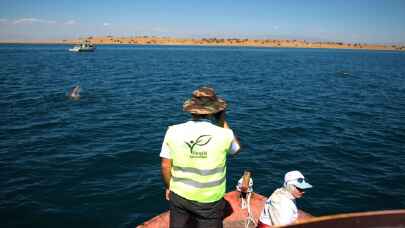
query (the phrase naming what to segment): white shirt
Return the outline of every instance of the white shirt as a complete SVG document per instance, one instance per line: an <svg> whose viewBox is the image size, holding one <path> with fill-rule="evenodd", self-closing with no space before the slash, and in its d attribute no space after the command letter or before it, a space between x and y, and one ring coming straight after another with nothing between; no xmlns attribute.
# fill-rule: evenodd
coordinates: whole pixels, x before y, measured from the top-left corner
<svg viewBox="0 0 405 228"><path fill-rule="evenodd" d="M170 152L170 150L166 143L163 143L162 146L160 154L160 157L168 159L171 159ZM182 127L188 127L192 125L202 125L207 124L214 125L210 122L205 120L200 120L202 121L189 121L183 124ZM240 148L239 144L237 143L235 138L234 138L230 146L230 154L235 154ZM233 131L230 129L229 129L229 130Z"/></svg>
<svg viewBox="0 0 405 228"><path fill-rule="evenodd" d="M298 217L298 211L295 202L295 198L284 188L279 188L273 192L273 193L266 202L265 206L261 214L260 218L260 222L269 226L274 225L286 225L294 223Z"/></svg>

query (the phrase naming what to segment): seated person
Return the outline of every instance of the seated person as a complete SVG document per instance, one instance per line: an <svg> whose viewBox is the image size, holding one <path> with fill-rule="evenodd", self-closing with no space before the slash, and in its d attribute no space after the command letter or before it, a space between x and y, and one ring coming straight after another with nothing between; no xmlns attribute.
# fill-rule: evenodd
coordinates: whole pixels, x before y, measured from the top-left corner
<svg viewBox="0 0 405 228"><path fill-rule="evenodd" d="M276 189L272 194L267 200L264 208L261 214L259 221L258 228L265 228L269 227L274 226L286 225L294 223L298 218L298 211L297 207L295 203L295 199L301 198L304 194L304 190L311 188L313 186L306 182L304 177L301 172L297 171L291 171L285 174L283 187Z"/></svg>

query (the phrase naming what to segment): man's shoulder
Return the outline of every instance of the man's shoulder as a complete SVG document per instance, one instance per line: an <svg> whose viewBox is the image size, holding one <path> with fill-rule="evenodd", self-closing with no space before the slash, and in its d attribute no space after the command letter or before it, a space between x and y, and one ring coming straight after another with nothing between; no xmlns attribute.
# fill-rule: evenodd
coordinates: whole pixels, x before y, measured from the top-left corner
<svg viewBox="0 0 405 228"><path fill-rule="evenodd" d="M183 128L189 125L191 123L188 123L191 121L186 122L175 124L168 126L168 130L172 130L180 128Z"/></svg>
<svg viewBox="0 0 405 228"><path fill-rule="evenodd" d="M277 188L272 194L269 199L274 202L289 201L291 200L290 197L289 193L283 188Z"/></svg>
<svg viewBox="0 0 405 228"><path fill-rule="evenodd" d="M220 127L210 122L206 121L187 121L187 122L176 124L169 126L167 131L170 132L186 131L193 130L200 130L205 129L205 131L216 132L221 133L219 134L227 135L233 138L234 134L232 130L233 129L228 129Z"/></svg>

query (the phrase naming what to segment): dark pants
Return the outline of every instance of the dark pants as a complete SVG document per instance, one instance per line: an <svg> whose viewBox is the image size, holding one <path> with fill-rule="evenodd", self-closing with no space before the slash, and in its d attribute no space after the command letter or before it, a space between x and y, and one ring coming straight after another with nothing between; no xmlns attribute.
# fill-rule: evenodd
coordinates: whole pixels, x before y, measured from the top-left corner
<svg viewBox="0 0 405 228"><path fill-rule="evenodd" d="M170 228L181 228L185 227L190 228L198 227L205 228L223 228L222 222L226 203L224 199L215 202L209 203L200 203L195 201L191 201L184 198L172 192L170 194Z"/></svg>

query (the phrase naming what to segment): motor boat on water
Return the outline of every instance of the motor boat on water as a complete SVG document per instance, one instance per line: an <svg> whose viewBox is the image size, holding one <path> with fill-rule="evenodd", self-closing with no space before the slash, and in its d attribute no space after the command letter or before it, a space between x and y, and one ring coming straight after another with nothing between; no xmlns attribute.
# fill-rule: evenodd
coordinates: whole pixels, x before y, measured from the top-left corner
<svg viewBox="0 0 405 228"><path fill-rule="evenodd" d="M74 46L74 47L69 49L69 51L76 52L91 52L95 51L96 48L95 45L90 43L90 41L86 40L85 41L78 45Z"/></svg>

